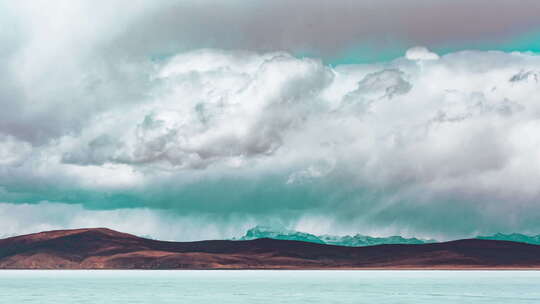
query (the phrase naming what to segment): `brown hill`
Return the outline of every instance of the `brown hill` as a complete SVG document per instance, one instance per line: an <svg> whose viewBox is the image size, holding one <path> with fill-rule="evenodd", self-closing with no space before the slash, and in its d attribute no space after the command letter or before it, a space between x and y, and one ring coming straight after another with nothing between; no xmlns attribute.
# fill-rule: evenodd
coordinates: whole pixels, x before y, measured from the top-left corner
<svg viewBox="0 0 540 304"><path fill-rule="evenodd" d="M0 240L0 268L5 269L347 269L370 268L393 269L466 269L540 268L540 246L514 242L470 239L441 243L414 245L382 245L367 247L345 247L294 241L263 239L247 241L225 241L167 242L146 239L104 228L95 228L44 232L14 237Z"/></svg>

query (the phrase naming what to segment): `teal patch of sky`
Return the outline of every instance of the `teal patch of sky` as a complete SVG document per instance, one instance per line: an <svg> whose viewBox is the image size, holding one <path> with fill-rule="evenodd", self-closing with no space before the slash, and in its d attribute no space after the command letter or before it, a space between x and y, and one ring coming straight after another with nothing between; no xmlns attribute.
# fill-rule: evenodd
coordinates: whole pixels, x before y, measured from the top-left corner
<svg viewBox="0 0 540 304"><path fill-rule="evenodd" d="M496 41L493 40L489 41L484 41L480 40L463 42L443 45L431 48L440 55L463 50L472 50L489 51L491 50L507 52L529 52L535 54L540 54L540 30L536 30L528 33L508 38L502 38Z"/></svg>
<svg viewBox="0 0 540 304"><path fill-rule="evenodd" d="M528 33L508 38L482 40L456 41L431 45L424 45L401 41L398 40L373 43L363 43L329 55L322 56L316 52L308 51L295 52L294 55L298 57L320 57L327 65L334 66L348 64L362 64L378 62L386 62L404 56L407 50L412 47L419 46L426 46L432 51L440 55L466 50L471 50L488 51L493 50L507 52L529 52L535 54L540 54L540 30L536 30Z"/></svg>
<svg viewBox="0 0 540 304"><path fill-rule="evenodd" d="M540 29L523 34L497 39L493 38L461 41L453 41L442 43L430 44L415 43L394 37L389 37L376 41L366 41L331 52L322 52L318 50L300 49L302 50L289 50L295 57L302 58L306 57L322 59L324 63L333 66L348 64L363 64L379 62L387 62L403 56L409 48L417 46L424 46L440 55L466 50L478 50L482 51L495 50L507 52L528 52L540 54ZM150 59L154 62L160 62L168 60L176 54L192 50L192 48L186 47L177 47L160 53L151 54ZM212 45L205 45L204 47L212 47ZM226 49L235 49L229 47Z"/></svg>

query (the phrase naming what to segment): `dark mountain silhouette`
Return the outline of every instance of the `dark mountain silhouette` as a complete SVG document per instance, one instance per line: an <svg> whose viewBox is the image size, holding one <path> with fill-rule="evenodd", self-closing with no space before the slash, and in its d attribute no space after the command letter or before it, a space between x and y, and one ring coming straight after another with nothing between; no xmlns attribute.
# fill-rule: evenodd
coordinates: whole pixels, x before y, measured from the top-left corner
<svg viewBox="0 0 540 304"><path fill-rule="evenodd" d="M531 268L540 268L540 246L536 245L506 241L471 239L454 241L442 243L381 245L364 247L346 247L288 240L261 239L242 241L219 240L215 241L181 242L167 242L147 239L103 228L93 228L44 232L8 238L0 240L0 268L7 269L326 269L346 269L369 268L399 269L416 268L420 269Z"/></svg>

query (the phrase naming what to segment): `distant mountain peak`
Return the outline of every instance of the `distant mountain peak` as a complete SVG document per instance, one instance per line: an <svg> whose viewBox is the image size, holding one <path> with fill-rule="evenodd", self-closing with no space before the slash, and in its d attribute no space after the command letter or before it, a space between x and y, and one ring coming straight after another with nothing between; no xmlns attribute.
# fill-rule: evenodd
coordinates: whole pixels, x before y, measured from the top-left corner
<svg viewBox="0 0 540 304"><path fill-rule="evenodd" d="M401 236L377 237L373 237L360 234L357 234L353 236L347 235L343 236L327 235L318 235L287 229L279 228L275 228L267 226L256 226L246 231L245 235L237 239L240 240L250 240L262 238L268 238L282 240L293 240L300 241L323 244L356 247L369 246L387 244L420 244L437 242L434 240L427 240L415 238L405 238Z"/></svg>
<svg viewBox="0 0 540 304"><path fill-rule="evenodd" d="M246 231L246 234L239 240L250 240L263 238L267 238L285 240L292 240L309 242L316 243L325 244L325 242L315 235L307 233L292 230L275 228L267 226L256 226Z"/></svg>
<svg viewBox="0 0 540 304"><path fill-rule="evenodd" d="M540 235L533 236L517 233L503 234L505 233L497 233L492 235L486 236L478 236L477 239L494 240L511 241L531 244L540 245Z"/></svg>
<svg viewBox="0 0 540 304"><path fill-rule="evenodd" d="M276 228L269 226L256 226L246 231L245 235L235 240L251 240L261 238L268 238L282 240L292 240L316 243L323 244L356 247L370 246L386 244L417 244L436 243L439 241L432 239L423 239L414 237L408 238L399 235L384 237L374 237L361 234L340 236L334 235L317 235L284 228ZM532 236L519 233L496 233L492 235L473 237L476 239L491 240L508 241L540 245L540 235Z"/></svg>

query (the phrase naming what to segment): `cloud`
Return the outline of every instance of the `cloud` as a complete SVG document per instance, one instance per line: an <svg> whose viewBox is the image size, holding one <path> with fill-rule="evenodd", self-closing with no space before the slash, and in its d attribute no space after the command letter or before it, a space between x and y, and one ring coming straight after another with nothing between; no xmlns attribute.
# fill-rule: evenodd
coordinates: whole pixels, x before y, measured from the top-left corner
<svg viewBox="0 0 540 304"><path fill-rule="evenodd" d="M22 140L41 145L67 133L76 132L86 123L85 118L115 106L129 104L142 99L150 84L144 77L146 71L152 68L150 64L142 61L134 62L125 54L110 56L111 51L105 46L113 39L135 18L147 7L142 1L134 1L125 7L126 2L118 1L106 6L91 6L85 1L57 1L53 4L47 1L38 0L31 3L21 2L0 3L0 22L2 29L0 53L0 94L2 109L0 116L0 130ZM118 16L117 11L125 12Z"/></svg>
<svg viewBox="0 0 540 304"><path fill-rule="evenodd" d="M0 165L7 166L16 166L20 164L26 160L30 155L32 149L31 145L25 142L17 140L13 137L8 135L4 135L0 134Z"/></svg>
<svg viewBox="0 0 540 304"><path fill-rule="evenodd" d="M407 51L405 57L410 60L436 60L440 58L437 54L430 51L427 48L423 47L415 47L408 50Z"/></svg>
<svg viewBox="0 0 540 304"><path fill-rule="evenodd" d="M383 49L416 45L447 46L460 41L507 40L540 27L537 20L540 4L534 0L520 1L519 5L502 0L456 1L434 1L429 4L418 0L405 2L395 0L375 1L338 0L331 3L319 0L282 1L250 1L249 5L241 1L135 1L115 0L106 6L92 5L88 2L60 0L53 4L47 1L1 3L2 41L0 52L0 93L4 102L0 116L0 128L26 141L42 144L71 132L78 132L86 122L85 118L117 106L129 105L151 97L146 94L155 84L145 76L153 72L155 62L185 51L206 48L237 50L241 49L259 52L286 51L293 54L305 53L335 58L356 48Z"/></svg>
<svg viewBox="0 0 540 304"><path fill-rule="evenodd" d="M422 1L297 1L254 1L248 5L239 1L112 1L108 7L69 1L0 4L0 102L0 199L11 205L54 201L92 218L134 208L175 216L206 217L224 227L233 227L234 223L275 221L288 226L316 227L322 221L330 232L388 232L439 238L503 231L537 232L539 187L538 101L540 61L535 54L468 51L439 55L419 46L393 61L369 64L328 66L324 59L359 46L376 47L390 41L406 45L446 46L461 41L510 39L537 27L539 3L531 0L510 5L507 1ZM12 225L22 232L29 220L20 209L14 209ZM87 223L52 218L45 222L68 228ZM307 52L314 56L308 59L297 54ZM126 221L125 231L135 220Z"/></svg>
<svg viewBox="0 0 540 304"><path fill-rule="evenodd" d="M319 62L311 59L299 60L287 54L278 53L260 56L253 54L205 50L181 55L172 59L157 75L161 80L152 103L130 109L128 113L112 113L106 116L100 116L76 140L84 138L84 142L75 145L75 150L64 153L62 161L69 164L100 165L106 162L130 164L160 164L172 168L204 168L210 163L222 160L237 160L273 154L283 143L283 133L299 124L304 116L310 115L309 105L317 106L317 94L332 82L333 75L330 69Z"/></svg>
<svg viewBox="0 0 540 304"><path fill-rule="evenodd" d="M515 35L526 34L540 26L537 16L540 11L540 4L534 0L523 0L516 4L503 0L486 0L430 1L414 0L405 2L397 0L372 1L368 0L337 0L330 3L325 0L299 0L295 1L281 0L271 1L255 0L248 3L240 1L201 1L157 2L154 10L137 21L120 39L121 44L135 50L143 50L147 53L176 53L179 49L194 48L248 49L265 52L285 50L289 52L309 52L321 56L335 56L352 48L365 47L381 50L390 47L423 45L444 47L452 44L476 41L499 42L509 40Z"/></svg>
<svg viewBox="0 0 540 304"><path fill-rule="evenodd" d="M79 204L95 210L115 210L119 208L150 208L187 216L197 215L266 221L270 218L292 227L324 214L337 232L369 231L374 234L379 230L439 237L460 236L498 231L533 231L537 226L538 172L540 143L533 138L539 130L537 97L540 87L534 77L540 68L539 57L530 54L494 52L458 52L429 61L411 61L404 57L387 63L330 67L317 60L292 56L286 53L265 53L204 49L180 54L143 72L152 84L142 99L123 105L112 105L97 112L82 113L84 124L44 145L22 140L5 130L2 147L5 163L0 170L3 200L14 203L50 201Z"/></svg>
<svg viewBox="0 0 540 304"><path fill-rule="evenodd" d="M227 226L227 222L220 222L202 215L187 217L179 215L171 215L159 210L140 208L116 210L88 210L79 205L45 202L33 205L27 204L20 204L0 203L0 216L3 220L0 224L0 238L51 230L102 227L106 227L144 237L162 240L181 241L193 241L207 239L218 239L229 238L242 235L246 229L251 228L249 220L242 225Z"/></svg>

